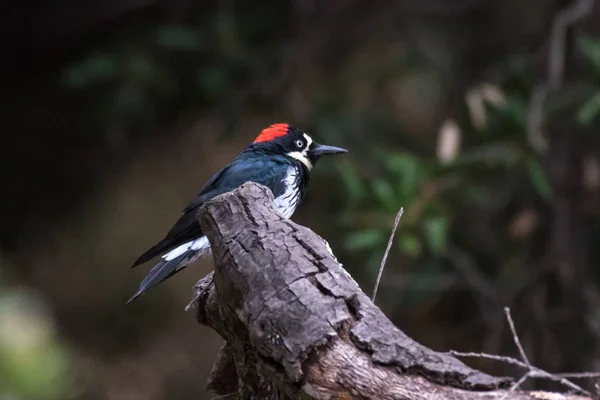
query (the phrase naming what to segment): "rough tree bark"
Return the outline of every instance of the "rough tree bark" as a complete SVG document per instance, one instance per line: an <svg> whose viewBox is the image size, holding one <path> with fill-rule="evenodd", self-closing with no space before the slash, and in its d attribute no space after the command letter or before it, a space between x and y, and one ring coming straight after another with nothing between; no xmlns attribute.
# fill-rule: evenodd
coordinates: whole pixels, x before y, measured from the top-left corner
<svg viewBox="0 0 600 400"><path fill-rule="evenodd" d="M332 254L324 240L307 228L280 217L272 208L272 194L265 186L248 183L230 193L223 195L206 204L199 212L198 219L211 244L216 269L196 284L193 305L199 322L216 330L226 341L218 356L208 380L208 387L221 395L236 393L239 399L409 399L581 399L585 397L538 392L508 391L511 379L494 377L470 368L457 359L431 350L415 342L392 324L377 306L372 303Z"/></svg>

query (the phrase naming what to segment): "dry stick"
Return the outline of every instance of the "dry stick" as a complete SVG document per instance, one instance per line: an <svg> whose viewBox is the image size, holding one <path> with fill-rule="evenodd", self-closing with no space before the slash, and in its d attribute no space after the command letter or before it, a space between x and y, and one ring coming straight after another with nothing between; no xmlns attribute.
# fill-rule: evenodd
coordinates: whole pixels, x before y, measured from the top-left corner
<svg viewBox="0 0 600 400"><path fill-rule="evenodd" d="M528 376L532 378L542 378L560 382L565 378L579 379L592 378L596 378L600 377L600 372L562 373L553 374L534 366L530 366L534 373ZM450 350L446 354L456 357L469 358L476 358L487 359L517 366L524 369L530 368L523 362L512 357L495 355L485 353L467 352L459 352L454 350Z"/></svg>
<svg viewBox="0 0 600 400"><path fill-rule="evenodd" d="M380 282L382 275L392 243L400 220L403 214L403 207L401 207L396 216L391 234L388 241L387 247L384 254L378 273L372 296L372 301L374 302Z"/></svg>
<svg viewBox="0 0 600 400"><path fill-rule="evenodd" d="M539 368L531 365L522 347L519 339L508 307L505 307L504 311L515 343L523 360L521 361L511 357L501 356L482 353L477 353L471 352L465 353L452 350L447 354L457 357L470 357L487 359L504 362L510 364L515 365L527 370L526 374L519 379L508 391L514 391L520 387L528 378L539 378L546 379L558 382L578 392L591 396L589 392L565 378L589 378L600 377L600 373L587 372L581 373L575 373L553 374Z"/></svg>
<svg viewBox="0 0 600 400"><path fill-rule="evenodd" d="M524 361L528 368L531 368L531 365L523 348L520 341L517 333L515 327L513 320L511 316L510 309L509 307L504 307L504 312L512 334L514 342L520 354L523 361Z"/></svg>
<svg viewBox="0 0 600 400"><path fill-rule="evenodd" d="M580 373L560 373L554 374L555 376L565 378L579 379L596 378L600 378L600 372L582 372Z"/></svg>
<svg viewBox="0 0 600 400"><path fill-rule="evenodd" d="M509 392L513 392L523 384L530 376L531 372L528 372L524 375L513 385L511 387L509 390ZM504 395L502 399L508 397L509 393L508 393Z"/></svg>
<svg viewBox="0 0 600 400"><path fill-rule="evenodd" d="M569 27L584 18L593 11L594 4L594 0L577 0L557 13L554 19L551 33L550 54L548 62L548 81L551 89L555 90L559 88L563 80L567 47L567 31Z"/></svg>
<svg viewBox="0 0 600 400"><path fill-rule="evenodd" d="M193 306L200 296L202 292L200 291L198 291L198 292L188 304L185 308L184 311L187 312L192 309ZM211 400L213 400L220 399L218 398L214 399Z"/></svg>
<svg viewBox="0 0 600 400"><path fill-rule="evenodd" d="M509 391L514 391L529 378L546 378L554 380L557 380L564 385L583 393L590 395L591 394L572 382L571 382L564 378L558 377L531 365L520 342L510 311L510 307L505 307L504 312L512 334L514 342L520 354L523 361L527 366L528 372L511 387Z"/></svg>
<svg viewBox="0 0 600 400"><path fill-rule="evenodd" d="M562 83L564 77L566 46L567 46L566 39L568 28L581 20L593 11L594 4L594 0L577 0L558 12L553 19L550 35L550 44L548 53L547 78L545 82L538 84L534 89L530 101L527 122L527 136L532 148L540 152L545 150L547 146L547 142L541 133L543 118L543 114L545 103L551 91L555 91L559 89Z"/></svg>
<svg viewBox="0 0 600 400"><path fill-rule="evenodd" d="M237 392L232 392L234 393L231 393L215 397L210 400L221 400L226 399L238 394Z"/></svg>
<svg viewBox="0 0 600 400"><path fill-rule="evenodd" d="M527 364L521 361L511 357L506 356L502 356L484 353L470 352L460 352L453 350L451 350L446 353L452 356L457 357L479 358L486 359L503 362L509 364L510 364L526 369L528 368Z"/></svg>

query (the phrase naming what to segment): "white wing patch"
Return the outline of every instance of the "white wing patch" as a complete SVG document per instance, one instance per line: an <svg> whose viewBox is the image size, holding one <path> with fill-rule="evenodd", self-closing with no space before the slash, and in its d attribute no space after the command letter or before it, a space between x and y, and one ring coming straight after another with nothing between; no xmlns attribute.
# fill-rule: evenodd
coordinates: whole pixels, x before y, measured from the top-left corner
<svg viewBox="0 0 600 400"><path fill-rule="evenodd" d="M198 256L202 254L206 249L210 247L209 241L205 235L199 238L186 243L174 249L162 256L163 260L170 261L180 256L190 250L199 252Z"/></svg>
<svg viewBox="0 0 600 400"><path fill-rule="evenodd" d="M274 201L276 211L285 218L288 219L292 216L299 203L300 192L298 186L299 180L297 167L289 167L286 175L282 180L285 186L284 192L278 197Z"/></svg>

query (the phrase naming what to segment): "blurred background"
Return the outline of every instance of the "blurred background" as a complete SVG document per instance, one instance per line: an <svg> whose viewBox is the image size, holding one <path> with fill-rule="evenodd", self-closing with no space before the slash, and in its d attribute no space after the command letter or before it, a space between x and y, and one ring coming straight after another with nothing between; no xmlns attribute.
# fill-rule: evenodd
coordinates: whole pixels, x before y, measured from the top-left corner
<svg viewBox="0 0 600 400"><path fill-rule="evenodd" d="M553 372L600 370L600 9L594 0L536 0L270 1L108 0L102 2L54 1L7 1L0 5L2 153L0 171L4 189L0 201L0 399L211 399L216 395L203 389L221 339L184 311L194 283L213 267L201 261L128 306L124 305L151 265L129 269L135 258L164 235L203 184L271 123L288 121L308 132L316 141L349 148L349 155L323 160L314 171L309 192L293 219L325 237L347 269L370 295L395 215L401 205L405 209L376 301L395 324L419 342L442 352L450 349L518 356L501 309L508 305L531 363ZM518 374L508 366L468 360L469 364L495 374ZM537 380L524 387L558 388ZM580 384L591 389L595 382L587 380Z"/></svg>

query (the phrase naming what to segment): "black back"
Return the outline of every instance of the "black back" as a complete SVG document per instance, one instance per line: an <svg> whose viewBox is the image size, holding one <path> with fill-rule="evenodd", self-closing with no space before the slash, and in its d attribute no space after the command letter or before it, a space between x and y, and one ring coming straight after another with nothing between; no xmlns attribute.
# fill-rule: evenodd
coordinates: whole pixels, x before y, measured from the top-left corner
<svg viewBox="0 0 600 400"><path fill-rule="evenodd" d="M202 230L197 221L197 210L202 204L218 195L231 191L248 181L259 183L269 187L273 193L274 197L279 197L287 187L282 181L285 177L289 167L294 166L299 170L300 201L303 197L309 178L309 171L303 163L285 155L290 148L295 149L297 138L287 135L269 142L255 143L251 145L239 155L228 165L216 174L212 176L192 202L185 208L183 214L167 234L164 239L140 256L133 265L134 267L189 241L203 236Z"/></svg>

